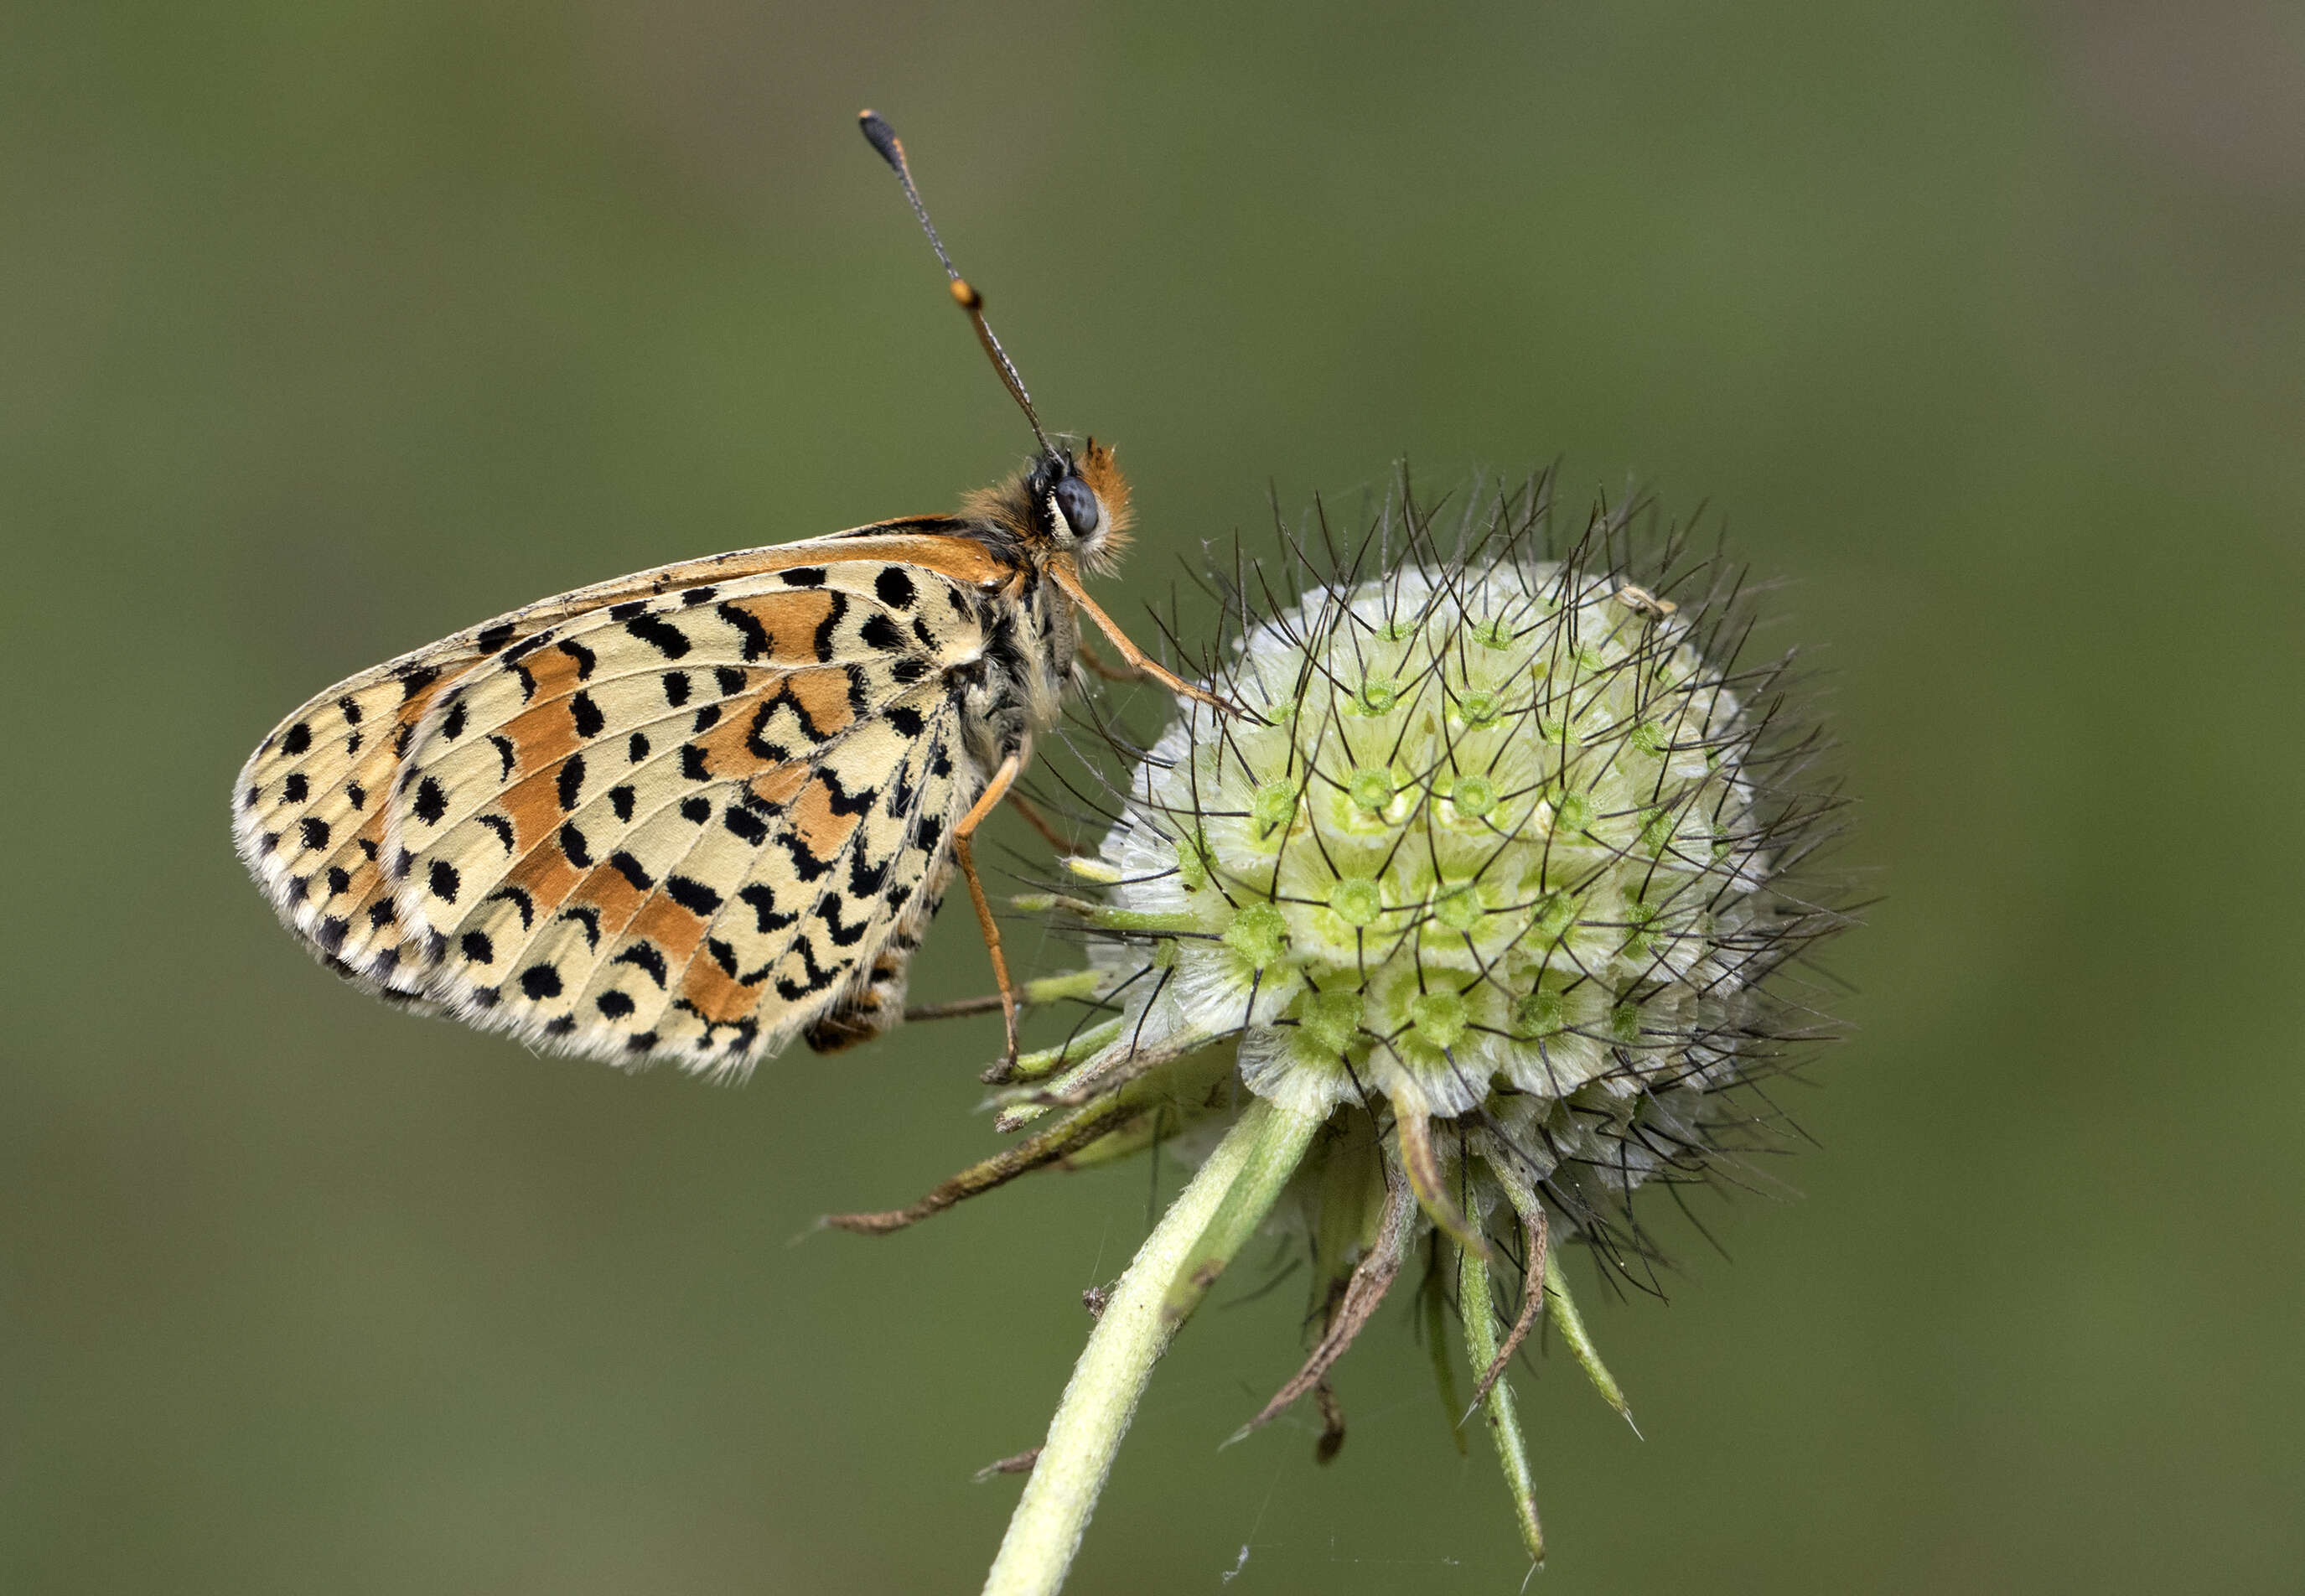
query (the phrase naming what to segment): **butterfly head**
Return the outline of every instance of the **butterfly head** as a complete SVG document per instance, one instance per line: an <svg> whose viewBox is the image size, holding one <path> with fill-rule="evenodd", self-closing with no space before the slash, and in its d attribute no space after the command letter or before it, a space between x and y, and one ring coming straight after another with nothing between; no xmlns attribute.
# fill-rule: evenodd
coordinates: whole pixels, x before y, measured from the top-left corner
<svg viewBox="0 0 2305 1596"><path fill-rule="evenodd" d="M1101 573L1112 568L1127 542L1130 519L1130 489L1114 463L1112 449L1091 438L1078 453L1067 446L1051 447L1025 473L994 494L998 505L993 517L1006 523L1036 554L1068 553L1087 571Z"/></svg>

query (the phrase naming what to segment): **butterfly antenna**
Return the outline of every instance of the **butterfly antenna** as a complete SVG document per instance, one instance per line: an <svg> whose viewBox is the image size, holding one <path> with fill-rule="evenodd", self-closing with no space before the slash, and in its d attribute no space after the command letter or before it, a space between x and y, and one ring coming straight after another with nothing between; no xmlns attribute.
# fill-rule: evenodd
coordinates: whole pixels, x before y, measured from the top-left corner
<svg viewBox="0 0 2305 1596"><path fill-rule="evenodd" d="M1054 454L1021 377L984 319L982 296L957 271L914 185L900 140L884 120L868 107L860 114L860 125L866 139L894 171L907 199L948 277L952 297L970 318L982 344L1007 387L1025 415L1044 455Z"/></svg>

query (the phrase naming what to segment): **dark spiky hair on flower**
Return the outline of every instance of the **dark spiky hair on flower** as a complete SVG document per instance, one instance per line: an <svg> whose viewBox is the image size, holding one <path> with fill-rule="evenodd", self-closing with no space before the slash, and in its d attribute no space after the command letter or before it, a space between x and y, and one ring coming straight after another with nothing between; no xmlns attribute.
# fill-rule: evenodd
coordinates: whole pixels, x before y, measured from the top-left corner
<svg viewBox="0 0 2305 1596"><path fill-rule="evenodd" d="M1643 1186L1748 1180L1749 1159L1784 1140L1765 1085L1827 1031L1804 957L1846 921L1837 886L1816 868L1841 809L1790 655L1754 659L1754 603L1743 573L1636 500L1560 525L1549 477L1421 505L1406 477L1347 535L1321 507L1270 562L1237 557L1213 586L1231 624L1206 677L1245 717L1185 701L1149 747L1119 749L1101 846L1065 865L1096 890L1041 896L1087 939L1089 970L1042 983L1043 993L1087 996L1096 1011L1063 1045L1025 1058L1008 1080L1000 1128L1035 1133L909 1211L845 1221L881 1228L1047 1162L1076 1166L1167 1142L1223 1185L1189 1236L1145 1252L1123 1280L1164 1341L1251 1234L1278 1210L1300 1218L1314 1261L1312 1354L1250 1427L1311 1392L1322 1395L1328 1455L1342 1439L1329 1371L1418 1248L1429 1245L1428 1305L1453 1300L1527 1545L1542 1555L1529 1471L1504 1371L1547 1304L1569 1349L1622 1407L1578 1320L1557 1254L1564 1239L1585 1242L1606 1276L1648 1285L1655 1251L1633 1210ZM1504 1272L1518 1278L1513 1307L1494 1300ZM1050 1447L1072 1437L1069 1392Z"/></svg>

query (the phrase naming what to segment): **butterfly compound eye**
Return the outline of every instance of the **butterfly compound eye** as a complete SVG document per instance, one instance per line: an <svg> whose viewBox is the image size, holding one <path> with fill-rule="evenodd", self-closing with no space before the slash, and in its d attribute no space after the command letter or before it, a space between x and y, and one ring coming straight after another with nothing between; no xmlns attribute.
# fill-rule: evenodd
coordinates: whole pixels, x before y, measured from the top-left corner
<svg viewBox="0 0 2305 1596"><path fill-rule="evenodd" d="M1076 476L1067 476L1059 481L1052 490L1067 522L1076 536L1085 536L1095 531L1101 523L1101 507L1094 493L1082 479Z"/></svg>

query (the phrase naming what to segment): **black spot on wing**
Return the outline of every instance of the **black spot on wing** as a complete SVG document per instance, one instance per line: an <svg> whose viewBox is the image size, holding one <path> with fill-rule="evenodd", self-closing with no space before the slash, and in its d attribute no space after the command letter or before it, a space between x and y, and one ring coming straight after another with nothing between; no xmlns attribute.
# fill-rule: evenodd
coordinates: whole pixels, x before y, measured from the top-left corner
<svg viewBox="0 0 2305 1596"><path fill-rule="evenodd" d="M773 890L766 884L755 883L742 888L736 895L737 900L753 908L756 917L756 930L762 935L787 928L796 922L797 913L778 913L776 910Z"/></svg>
<svg viewBox="0 0 2305 1596"><path fill-rule="evenodd" d="M831 868L831 862L819 860L798 836L788 829L773 833L774 840L785 849L790 857L795 875L803 882L816 880Z"/></svg>
<svg viewBox="0 0 2305 1596"><path fill-rule="evenodd" d="M915 595L914 583L909 575L898 566L883 567L875 579L875 592L881 601L893 608L901 610L910 606Z"/></svg>
<svg viewBox="0 0 2305 1596"><path fill-rule="evenodd" d="M581 868L589 868L593 862L584 834L573 823L566 823L560 828L557 838L563 852L571 862Z"/></svg>
<svg viewBox="0 0 2305 1596"><path fill-rule="evenodd" d="M804 969L804 980L796 983L785 977L776 981L776 990L788 1001L796 1000L827 989L846 972L853 961L845 956L834 959L829 966L820 967L816 961L813 947L806 936L795 938L791 947L801 958Z"/></svg>
<svg viewBox="0 0 2305 1596"><path fill-rule="evenodd" d="M787 586L796 588L812 588L823 586L826 577L825 569L816 566L790 568L779 573L780 580Z"/></svg>
<svg viewBox="0 0 2305 1596"><path fill-rule="evenodd" d="M668 671L659 678L668 704L674 708L684 707L691 695L693 683L685 671Z"/></svg>
<svg viewBox="0 0 2305 1596"><path fill-rule="evenodd" d="M625 622L625 630L635 638L649 643L668 658L676 659L685 657L693 646L687 635L677 627L654 615L642 615Z"/></svg>
<svg viewBox="0 0 2305 1596"><path fill-rule="evenodd" d="M672 874L666 879L665 887L666 894L683 908L701 918L707 917L719 909L723 901L720 895L705 884L678 874Z"/></svg>
<svg viewBox="0 0 2305 1596"><path fill-rule="evenodd" d="M300 755L310 748L311 742L311 731L307 722L300 721L290 726L283 738L281 745L283 751L291 756Z"/></svg>
<svg viewBox="0 0 2305 1596"><path fill-rule="evenodd" d="M571 658L577 666L577 679L581 682L588 680L597 665L597 657L592 650L575 640L562 641L557 646L560 652Z"/></svg>
<svg viewBox="0 0 2305 1596"><path fill-rule="evenodd" d="M556 794L560 809L565 813L575 809L581 800L585 773L585 763L583 754L570 754L563 762L556 777Z"/></svg>
<svg viewBox="0 0 2305 1596"><path fill-rule="evenodd" d="M818 771L817 779L822 783L828 794L828 806L833 813L844 815L861 815L868 811L878 795L878 788L865 787L860 794L852 795L845 790L836 774L828 768Z"/></svg>
<svg viewBox="0 0 2305 1596"><path fill-rule="evenodd" d="M620 850L611 854L608 862L635 888L643 892L651 890L655 885L655 881L638 860L630 853Z"/></svg>
<svg viewBox="0 0 2305 1596"><path fill-rule="evenodd" d="M838 892L828 892L820 901L816 912L826 928L827 934L835 945L843 947L854 947L864 935L872 923L869 914L852 924L843 924L842 913L847 901Z"/></svg>
<svg viewBox="0 0 2305 1596"><path fill-rule="evenodd" d="M532 896L525 889L515 885L506 885L492 892L485 902L504 901L512 904L519 913L523 931L532 928L534 914L534 904Z"/></svg>
<svg viewBox="0 0 2305 1596"><path fill-rule="evenodd" d="M827 614L814 632L812 641L814 658L820 662L828 662L833 658L833 640L838 627L845 616L847 606L846 596L836 590L829 594L830 603Z"/></svg>
<svg viewBox="0 0 2305 1596"><path fill-rule="evenodd" d="M742 657L746 662L766 656L770 647L770 640L767 630L756 616L733 604L723 604L716 607L714 614L741 633L744 641Z"/></svg>
<svg viewBox="0 0 2305 1596"><path fill-rule="evenodd" d="M504 648L512 639L516 630L515 623L509 621L500 621L483 628L477 635L475 641L479 652L485 656L492 654Z"/></svg>
<svg viewBox="0 0 2305 1596"><path fill-rule="evenodd" d="M636 942L614 956L610 963L632 964L648 972L660 989L666 985L667 965L663 954L651 943L643 940Z"/></svg>
<svg viewBox="0 0 2305 1596"><path fill-rule="evenodd" d="M599 734L605 726L605 715L587 692L580 691L571 699L571 711L574 730L579 737L589 740Z"/></svg>

